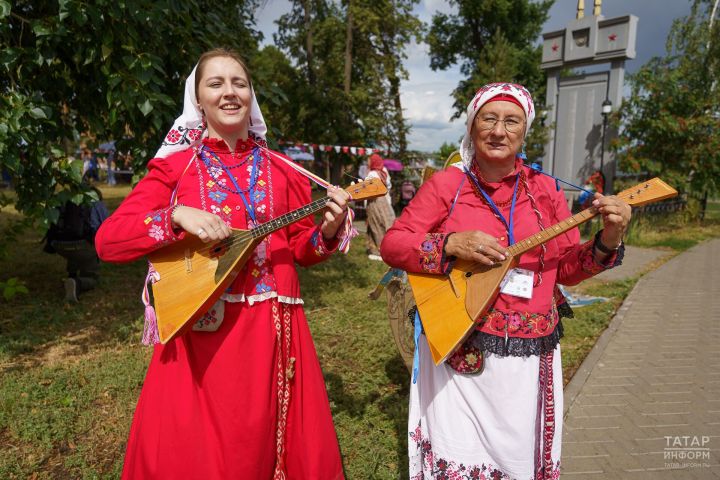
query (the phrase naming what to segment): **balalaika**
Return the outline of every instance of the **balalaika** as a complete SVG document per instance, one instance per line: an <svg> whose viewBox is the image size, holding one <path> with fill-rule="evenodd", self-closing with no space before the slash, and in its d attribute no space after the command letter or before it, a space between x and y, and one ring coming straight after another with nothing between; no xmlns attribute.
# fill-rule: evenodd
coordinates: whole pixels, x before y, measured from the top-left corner
<svg viewBox="0 0 720 480"><path fill-rule="evenodd" d="M259 243L269 234L325 208L328 198L324 197L249 230L233 229L230 237L221 241L205 243L196 236L187 234L184 239L151 253L148 257L160 277L152 286L160 340L163 344L183 333L208 311L237 276ZM385 195L388 189L379 179L374 178L349 186L346 190L354 201L369 199Z"/></svg>
<svg viewBox="0 0 720 480"><path fill-rule="evenodd" d="M492 267L468 261L457 260L449 274L445 275L421 274L409 273L408 277L433 359L436 365L444 361L458 348L471 332L498 295L501 283L507 272L518 265L522 254L575 227L595 217L599 213L592 207L576 214L509 247L509 255L505 261L497 263ZM654 178L629 189L620 192L617 196L632 206L638 206L676 196L677 191L658 178Z"/></svg>

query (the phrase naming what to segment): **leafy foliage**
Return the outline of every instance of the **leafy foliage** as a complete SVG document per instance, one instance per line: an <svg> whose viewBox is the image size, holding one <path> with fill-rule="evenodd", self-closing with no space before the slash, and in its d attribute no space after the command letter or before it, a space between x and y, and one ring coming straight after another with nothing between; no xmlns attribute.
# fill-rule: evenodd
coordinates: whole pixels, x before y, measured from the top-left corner
<svg viewBox="0 0 720 480"><path fill-rule="evenodd" d="M709 17L710 1L695 0L689 16L675 21L667 41L666 57L652 59L631 77L632 95L623 104L614 120L623 129L611 147L617 152L621 170L655 176L660 176L682 192L718 193L720 173L720 93L717 82L720 77L720 29L717 22L709 30Z"/></svg>
<svg viewBox="0 0 720 480"><path fill-rule="evenodd" d="M0 55L0 120L0 166L12 175L17 196L16 208L27 216L52 221L53 209L70 198L78 203L88 196L88 189L81 185L81 164L70 161L81 135L102 139L116 139L119 150L132 150L139 170L160 142L166 128L178 112L177 98L182 98L183 80L202 51L220 45L233 46L252 59L257 49L258 33L252 30L253 14L257 1L217 1L210 10L195 0L180 3L168 0L152 2L100 0L88 3L75 0L36 2L20 0L11 5L5 0L0 0L0 37L3 47Z"/></svg>
<svg viewBox="0 0 720 480"><path fill-rule="evenodd" d="M444 70L458 63L464 78L453 92L455 113L453 118L459 118L463 113L468 102L479 87L489 82L510 81L523 84L532 92L537 104L541 105L544 99L545 83L544 75L540 69L541 47L534 44L539 34L553 0L545 0L537 2L526 0L489 0L481 2L470 0L453 0L449 2L457 7L457 14L435 14L427 40L430 50L432 70Z"/></svg>
<svg viewBox="0 0 720 480"><path fill-rule="evenodd" d="M279 30L275 38L276 45L290 56L297 71L294 84L287 91L295 104L287 106L293 113L292 117L280 112L284 119L274 118L274 112L269 115L287 139L313 139L313 142L331 144L390 145L393 150L403 152L406 147L405 135L407 128L403 117L399 94L399 81L407 75L401 64L405 45L421 32L421 23L411 15L411 9L418 0L386 1L369 1L351 0L341 4L324 0L294 1L292 11L278 19ZM273 64L263 66L278 79L287 67L285 59L276 56Z"/></svg>
<svg viewBox="0 0 720 480"><path fill-rule="evenodd" d="M28 294L29 292L27 288L23 282L14 276L6 281L0 281L0 291L2 291L3 296L5 300L9 300L13 298L19 294Z"/></svg>

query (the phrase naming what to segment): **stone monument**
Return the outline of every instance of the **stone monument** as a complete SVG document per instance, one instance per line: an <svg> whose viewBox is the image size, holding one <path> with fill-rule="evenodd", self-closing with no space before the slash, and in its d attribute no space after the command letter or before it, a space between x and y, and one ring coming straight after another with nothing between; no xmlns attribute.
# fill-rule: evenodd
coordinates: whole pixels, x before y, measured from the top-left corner
<svg viewBox="0 0 720 480"><path fill-rule="evenodd" d="M584 0L578 0L577 18L569 23L565 29L543 33L542 67L547 73L546 114L545 118L551 126L543 167L544 171L581 186L594 171L602 171L606 179L605 192L613 192L613 180L616 168L616 162L607 145L616 133L607 124L608 114L619 107L622 101L625 67L625 60L634 58L638 17L629 15L606 19L601 14L601 0L594 0L594 8L592 17L584 17ZM584 73L565 76L563 72L577 67L589 67L596 73ZM592 67L610 63L610 70L601 71ZM571 198L578 194L576 189L568 188L565 193Z"/></svg>

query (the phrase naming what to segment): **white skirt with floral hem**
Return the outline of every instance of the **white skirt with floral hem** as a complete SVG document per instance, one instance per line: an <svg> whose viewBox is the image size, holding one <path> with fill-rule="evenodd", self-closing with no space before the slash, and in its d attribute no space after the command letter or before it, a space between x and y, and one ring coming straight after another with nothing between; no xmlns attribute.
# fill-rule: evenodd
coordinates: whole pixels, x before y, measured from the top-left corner
<svg viewBox="0 0 720 480"><path fill-rule="evenodd" d="M537 478L554 479L559 478L562 434L563 390L560 346L557 345L552 355L552 384L543 396L539 398L541 356L521 357L486 355L484 369L479 375L466 375L458 373L445 363L435 367L423 334L420 338L420 371L416 384L411 384L409 416L409 471L411 480L446 479L528 480ZM541 462L544 467L535 475Z"/></svg>

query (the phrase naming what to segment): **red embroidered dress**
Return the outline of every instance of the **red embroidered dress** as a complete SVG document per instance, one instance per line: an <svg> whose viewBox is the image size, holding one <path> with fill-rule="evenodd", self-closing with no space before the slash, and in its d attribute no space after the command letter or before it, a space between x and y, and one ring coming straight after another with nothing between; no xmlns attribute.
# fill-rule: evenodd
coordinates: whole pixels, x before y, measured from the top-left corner
<svg viewBox="0 0 720 480"><path fill-rule="evenodd" d="M615 265L619 255L614 254L601 265L594 260L591 241L581 244L577 228L548 241L543 255L538 247L522 255L519 267L534 272L534 288L530 299L501 293L477 329L457 352L443 364L435 367L423 335L419 342L419 373L416 383L411 384L408 441L411 480L456 478L531 479L553 479L559 477L562 428L562 373L559 342L562 332L553 298L555 284L573 285ZM431 176L386 235L381 247L381 256L390 265L410 272L439 274L447 271L452 265L442 254L448 233L476 230L504 239L501 244L507 245L508 232L462 169L450 168ZM557 190L552 180L525 167L518 160L515 172L523 168L528 185L519 185L513 227L514 239L520 241L538 232L540 222L546 229L570 216L563 192ZM517 177L514 173L495 183L483 182L481 186L497 205L505 219L509 218L510 204ZM480 362L480 351L485 355L482 373L470 375L457 373L472 371ZM528 194L534 198L541 221Z"/></svg>
<svg viewBox="0 0 720 480"><path fill-rule="evenodd" d="M389 231L382 247L382 255L387 254L391 265L411 272L426 273L443 273L451 267L449 259L443 257L443 247L448 233L479 229L498 238L503 237L502 245L508 245L508 234L504 225L486 204L474 185L458 167L434 174L413 199L412 208L403 214ZM557 325L558 319L553 300L554 284L574 285L612 266L615 260L615 254L600 265L594 260L591 241L580 244L579 230L573 229L546 243L546 251L543 256L542 282L538 284L541 248L536 248L522 255L519 267L535 272L535 285L530 299L501 294L479 327L482 332L505 337L506 325L509 337L535 339L550 335ZM528 185L546 228L568 218L570 214L562 191L557 191L553 180L535 172L518 162L516 167L524 169ZM513 232L517 242L539 232L538 220L528 196L520 183L515 207ZM498 205L505 219L509 217L510 205L516 177L514 173L495 183L482 182L482 187ZM457 201L449 212L457 194Z"/></svg>
<svg viewBox="0 0 720 480"><path fill-rule="evenodd" d="M217 305L189 333L164 345L155 345L130 432L122 478L270 479L284 471L287 479L343 479L339 450L321 370L302 306L298 277L294 264L308 266L326 259L338 245L325 245L319 227L308 217L268 236ZM214 159L206 164L190 149L150 161L149 172L96 234L98 254L104 261L125 262L134 260L185 235L172 230L170 197L178 182L177 203L213 212L234 228L249 228L250 218L227 172L231 173L247 197L252 190L258 224L310 203L310 188L307 179L280 162L273 162L248 142L239 142L233 155L222 140L206 139L202 145L215 153L227 171ZM253 155L258 155L255 188L250 190Z"/></svg>

